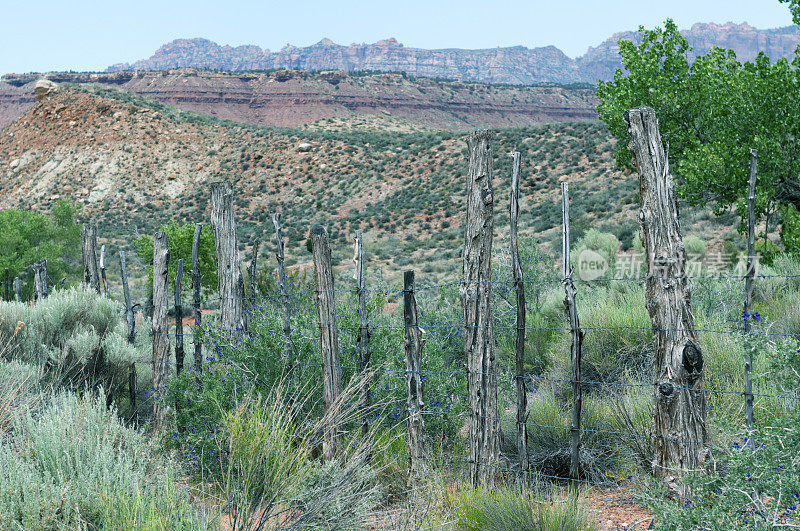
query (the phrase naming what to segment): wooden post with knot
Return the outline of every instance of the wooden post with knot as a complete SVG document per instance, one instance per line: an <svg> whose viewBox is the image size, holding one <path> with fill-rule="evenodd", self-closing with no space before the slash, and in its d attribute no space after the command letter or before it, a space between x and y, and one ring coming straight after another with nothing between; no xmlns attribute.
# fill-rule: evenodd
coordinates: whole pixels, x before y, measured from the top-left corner
<svg viewBox="0 0 800 531"><path fill-rule="evenodd" d="M669 162L663 146L655 111L648 107L638 107L624 113L634 163L639 174L640 202L639 218L647 265L645 284L645 304L649 313L655 338L654 353L654 473L663 480L673 494L686 498L691 490L679 480L690 472L701 472L709 452L705 419L706 399L703 387L704 360L691 309L691 298L685 268L685 252L679 223L677 199L673 177L669 170Z"/></svg>

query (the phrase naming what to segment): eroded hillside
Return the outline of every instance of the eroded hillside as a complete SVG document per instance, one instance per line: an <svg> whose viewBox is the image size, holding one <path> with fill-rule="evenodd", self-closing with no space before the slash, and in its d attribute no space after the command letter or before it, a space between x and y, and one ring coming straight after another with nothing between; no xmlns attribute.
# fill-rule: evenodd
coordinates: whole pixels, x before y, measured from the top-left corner
<svg viewBox="0 0 800 531"><path fill-rule="evenodd" d="M256 239L268 240L274 235L268 214L281 210L288 240L287 251L290 266L310 261L305 245L309 229L315 222L327 226L333 239L336 259L345 263L353 230L363 227L368 251L381 268L396 271L410 263L438 276L456 272L460 246L466 148L462 134L427 130L409 122L323 120L303 130L245 126L182 110L129 93L95 87L63 88L32 108L0 135L0 206L47 210L59 198L70 197L83 203L82 217L98 222L101 234L124 240L137 232L152 232L158 224L172 218L185 222L207 221L211 181L226 179L234 184L242 247ZM522 152L522 232L558 249L560 238L559 180L569 179L573 200L572 213L575 238L592 226L617 234L624 247L628 247L636 231L635 212L637 202L635 177L617 170L611 157L612 141L600 123L586 122L498 130L494 141L497 237L506 238L510 163L508 152L515 148Z"/></svg>

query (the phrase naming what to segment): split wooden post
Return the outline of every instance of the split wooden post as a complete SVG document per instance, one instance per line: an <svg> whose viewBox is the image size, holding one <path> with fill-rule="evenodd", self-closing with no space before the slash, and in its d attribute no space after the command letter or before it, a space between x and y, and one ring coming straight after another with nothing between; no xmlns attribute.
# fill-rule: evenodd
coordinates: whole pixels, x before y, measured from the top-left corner
<svg viewBox="0 0 800 531"><path fill-rule="evenodd" d="M580 462L579 458L582 400L581 368L583 332L580 326L575 299L576 293L572 277L573 269L570 264L570 236L569 201L568 182L562 182L562 221L563 225L562 234L563 282L565 290L565 312L569 323L571 336L570 358L571 368L572 406L570 476L573 483L573 487L577 487L580 471Z"/></svg>
<svg viewBox="0 0 800 531"><path fill-rule="evenodd" d="M89 224L83 224L81 236L83 269L83 276L84 284L98 293L101 293L97 259L97 233L96 226Z"/></svg>
<svg viewBox="0 0 800 531"><path fill-rule="evenodd" d="M202 317L201 302L201 277L199 269L199 242L203 225L200 223L196 223L193 237L192 252L192 278L193 300L193 309L195 328L193 337L194 345L194 369L199 382L199 376L202 370L202 342L197 338L200 331Z"/></svg>
<svg viewBox="0 0 800 531"><path fill-rule="evenodd" d="M135 345L135 321L130 294L128 281L125 250L120 250L119 255L121 278L124 299L125 317L127 328L127 340L131 345ZM128 387L130 406L129 418L133 418L136 412L136 373L135 362L131 362L129 369Z"/></svg>
<svg viewBox="0 0 800 531"><path fill-rule="evenodd" d="M745 292L743 313L744 325L744 333L748 336L751 332L751 306L754 283L755 253L755 197L757 173L757 153L756 149L750 149L750 169L747 206L748 224L747 258L745 276ZM752 380L752 347L748 345L745 351L745 379L744 383L745 417L747 429L751 431L753 427L753 403ZM749 447L754 448L752 434L748 434Z"/></svg>
<svg viewBox="0 0 800 531"><path fill-rule="evenodd" d="M164 385L167 374L170 345L168 333L169 329L168 314L168 270L170 255L167 236L164 232L157 232L154 237L153 268L153 306L152 329L152 354L153 378L152 389L154 397L153 408L156 429L163 427L166 414L165 406L160 402L165 389Z"/></svg>
<svg viewBox="0 0 800 531"><path fill-rule="evenodd" d="M467 180L467 204L462 278L459 290L464 318L465 352L470 414L469 425L469 476L473 485L486 485L495 474L495 467L500 455L499 441L500 437L495 352L491 308L491 259L493 228L492 154L489 144L490 135L487 130L471 133L468 139L469 161Z"/></svg>
<svg viewBox="0 0 800 531"><path fill-rule="evenodd" d="M236 228L233 199L233 191L227 182L212 183L211 194L211 224L214 233L218 266L220 309L220 320L223 329L232 333L242 333L247 331L247 323L244 310L244 283L239 252L237 247Z"/></svg>
<svg viewBox="0 0 800 531"><path fill-rule="evenodd" d="M109 290L107 280L106 274L105 257L105 243L101 247L99 267L102 285L102 290L106 297L106 298L110 298Z"/></svg>
<svg viewBox="0 0 800 531"><path fill-rule="evenodd" d="M4 268L4 301L10 301L11 291L11 286L10 273L9 268Z"/></svg>
<svg viewBox="0 0 800 531"><path fill-rule="evenodd" d="M290 375L292 374L294 363L294 349L291 334L291 330L289 308L289 295L284 260L284 246L280 223L280 213L273 213L272 218L273 224L275 228L276 250L276 256L278 267L278 278L280 290L281 311L284 339L284 363Z"/></svg>
<svg viewBox="0 0 800 531"><path fill-rule="evenodd" d="M357 340L359 363L362 378L361 387L361 413L362 435L367 436L369 429L369 412L370 404L369 393L371 381L371 374L369 364L370 359L368 318L366 309L365 262L363 239L363 232L360 228L356 231L355 244L355 253L356 267L355 274L357 285L359 327Z"/></svg>
<svg viewBox="0 0 800 531"><path fill-rule="evenodd" d="M332 418L331 409L337 401L341 386L341 370L339 358L339 348L336 324L334 283L331 262L331 252L326 231L322 226L318 225L312 228L313 259L316 281L316 293L320 332L320 340L323 384L323 401L328 421L324 429L323 458L326 463L333 460L337 452L338 430L336 419Z"/></svg>
<svg viewBox="0 0 800 531"><path fill-rule="evenodd" d="M14 285L15 297L15 301L20 303L21 299L21 281L19 275L17 275L14 280L13 285Z"/></svg>
<svg viewBox="0 0 800 531"><path fill-rule="evenodd" d="M685 252L681 236L675 187L663 146L655 111L647 106L628 110L624 115L635 165L639 174L641 208L639 215L647 261L645 301L651 320L655 338L654 363L654 471L674 494L685 497L689 492L688 486L679 484L679 478L690 472L700 472L708 455L707 434L705 419L706 401L703 389L703 358L691 308L691 298L685 268Z"/></svg>
<svg viewBox="0 0 800 531"><path fill-rule="evenodd" d="M530 467L527 445L527 394L524 376L524 360L526 329L526 305L524 283L524 277L519 253L518 242L519 192L519 177L521 158L519 151L515 151L511 153L512 167L510 213L510 249L516 301L515 371L517 412L516 416L517 432L517 448L519 456L520 472L524 478L529 471Z"/></svg>
<svg viewBox="0 0 800 531"><path fill-rule="evenodd" d="M183 318L182 301L182 280L184 269L184 261L181 257L177 262L174 287L174 304L176 337L175 346L176 370L176 374L180 375L183 368L184 358Z"/></svg>
<svg viewBox="0 0 800 531"><path fill-rule="evenodd" d="M421 356L425 341L422 330L419 326L416 301L414 289L414 271L405 271L404 276L404 312L405 334L404 338L405 352L405 374L407 394L408 429L408 451L410 466L410 481L413 487L424 477L425 460L427 456L425 441L425 424L423 414L423 382L421 368Z"/></svg>
<svg viewBox="0 0 800 531"><path fill-rule="evenodd" d="M47 263L46 258L33 263L33 301L35 302L47 297Z"/></svg>
<svg viewBox="0 0 800 531"><path fill-rule="evenodd" d="M252 258L251 262L248 268L248 298L249 302L248 307L252 309L256 304L257 300L257 296L256 292L257 288L256 282L257 260L260 245L260 241L256 240L253 245Z"/></svg>
<svg viewBox="0 0 800 531"><path fill-rule="evenodd" d="M126 262L126 255L124 250L120 250L119 255L123 293L125 309L125 315L127 327L127 340L131 345L135 344L135 322L128 281Z"/></svg>

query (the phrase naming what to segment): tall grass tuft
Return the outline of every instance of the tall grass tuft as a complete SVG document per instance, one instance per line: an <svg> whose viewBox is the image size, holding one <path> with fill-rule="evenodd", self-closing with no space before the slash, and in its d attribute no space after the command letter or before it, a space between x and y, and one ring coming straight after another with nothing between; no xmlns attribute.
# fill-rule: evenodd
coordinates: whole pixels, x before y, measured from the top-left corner
<svg viewBox="0 0 800 531"><path fill-rule="evenodd" d="M232 530L313 528L346 529L362 527L379 498L378 469L370 464L370 455L381 453L382 448L372 442L390 445L392 441L372 433L364 438L357 436L343 439L338 447L337 460L323 464L316 461L324 425L332 422L342 434L352 429L358 414L356 397L360 382L357 378L343 392L322 418L317 419L307 413L310 395L302 391L290 391L290 386L279 382L267 396L246 395L236 408L221 412L221 428L216 434L217 451L209 467L225 500L226 521Z"/></svg>
<svg viewBox="0 0 800 531"><path fill-rule="evenodd" d="M492 490L480 489L472 489L464 490L456 496L456 529L468 531L479 531L491 529L498 531L537 531L594 530L595 526L585 508L579 504L577 498L572 496L560 498L552 494L544 494L540 492L523 490L510 486Z"/></svg>

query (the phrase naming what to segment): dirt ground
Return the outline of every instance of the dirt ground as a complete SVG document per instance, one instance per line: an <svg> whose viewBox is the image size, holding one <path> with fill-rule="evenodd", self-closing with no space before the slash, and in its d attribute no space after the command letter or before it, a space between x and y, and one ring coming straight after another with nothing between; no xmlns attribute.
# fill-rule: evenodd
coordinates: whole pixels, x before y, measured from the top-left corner
<svg viewBox="0 0 800 531"><path fill-rule="evenodd" d="M638 504L629 489L619 488L614 490L600 489L592 489L585 493L582 499L583 503L587 505L590 511L595 517L598 527L602 531L626 531L650 529L656 529L652 516L647 509Z"/></svg>

